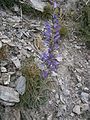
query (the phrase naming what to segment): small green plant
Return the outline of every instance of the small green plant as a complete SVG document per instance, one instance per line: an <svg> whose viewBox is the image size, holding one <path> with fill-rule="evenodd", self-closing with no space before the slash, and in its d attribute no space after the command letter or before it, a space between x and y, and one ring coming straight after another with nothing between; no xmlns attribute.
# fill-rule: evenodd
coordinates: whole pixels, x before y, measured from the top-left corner
<svg viewBox="0 0 90 120"><path fill-rule="evenodd" d="M22 4L22 8L23 14L25 14L29 15L33 18L34 17L40 17L42 19L50 19L52 15L52 9L50 4L48 3L46 7L44 8L44 12L39 11L34 9L35 8L30 7L32 6L27 4Z"/></svg>
<svg viewBox="0 0 90 120"><path fill-rule="evenodd" d="M9 8L13 7L15 3L19 3L19 0L1 0L0 3L1 6L7 6L5 7Z"/></svg>
<svg viewBox="0 0 90 120"><path fill-rule="evenodd" d="M41 105L45 103L47 100L47 98L48 88L46 80L43 80L40 74L41 72L39 68L37 66L34 61L34 57L32 57L27 60L25 62L22 68L22 72L23 74L26 78L26 91L24 95L22 97L21 95L21 100L20 105L26 107L33 108L37 108Z"/></svg>
<svg viewBox="0 0 90 120"><path fill-rule="evenodd" d="M68 35L68 31L66 26L64 25L62 25L60 31L61 38L62 37L66 37Z"/></svg>
<svg viewBox="0 0 90 120"><path fill-rule="evenodd" d="M82 38L83 40L86 44L87 48L89 48L90 50L90 2L86 5L84 2L83 5L84 3L83 7L80 12L82 14L78 15L80 16L78 20L75 22L78 22L77 26L78 24L78 30L79 34Z"/></svg>
<svg viewBox="0 0 90 120"><path fill-rule="evenodd" d="M0 60L2 60L8 57L7 56L6 46L5 46L1 48L0 51Z"/></svg>
<svg viewBox="0 0 90 120"><path fill-rule="evenodd" d="M53 10L50 4L48 3L46 7L44 8L44 12L42 14L42 18L47 19L51 19L52 17Z"/></svg>

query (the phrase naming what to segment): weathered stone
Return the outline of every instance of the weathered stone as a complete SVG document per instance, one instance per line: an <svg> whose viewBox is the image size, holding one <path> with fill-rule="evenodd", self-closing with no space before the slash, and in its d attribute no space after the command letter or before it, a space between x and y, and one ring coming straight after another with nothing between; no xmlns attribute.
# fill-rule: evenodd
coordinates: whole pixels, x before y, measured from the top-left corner
<svg viewBox="0 0 90 120"><path fill-rule="evenodd" d="M89 110L89 104L82 104L81 107L82 112Z"/></svg>
<svg viewBox="0 0 90 120"><path fill-rule="evenodd" d="M7 44L11 42L11 40L9 39L2 39L2 42Z"/></svg>
<svg viewBox="0 0 90 120"><path fill-rule="evenodd" d="M78 88L82 87L82 85L83 84L79 83L76 85Z"/></svg>
<svg viewBox="0 0 90 120"><path fill-rule="evenodd" d="M7 72L7 69L5 67L1 67L1 72L4 72L2 73Z"/></svg>
<svg viewBox="0 0 90 120"><path fill-rule="evenodd" d="M10 74L8 73L2 73L2 80L5 85L9 84L10 82Z"/></svg>
<svg viewBox="0 0 90 120"><path fill-rule="evenodd" d="M73 108L73 112L79 115L80 115L81 111L80 113L80 107L81 106L77 105Z"/></svg>
<svg viewBox="0 0 90 120"><path fill-rule="evenodd" d="M0 50L2 47L2 42L0 40Z"/></svg>
<svg viewBox="0 0 90 120"><path fill-rule="evenodd" d="M58 75L56 72L52 71L52 74L50 74L54 77Z"/></svg>
<svg viewBox="0 0 90 120"><path fill-rule="evenodd" d="M16 83L16 90L17 90L19 94L23 95L25 92L26 85L26 81L25 77L21 76L20 76L15 83Z"/></svg>
<svg viewBox="0 0 90 120"><path fill-rule="evenodd" d="M81 100L86 103L88 103L89 95L88 93L82 92L81 95Z"/></svg>
<svg viewBox="0 0 90 120"><path fill-rule="evenodd" d="M20 68L21 66L19 59L16 57L14 57L11 59L14 64L15 64L16 68Z"/></svg>
<svg viewBox="0 0 90 120"><path fill-rule="evenodd" d="M16 102L16 103L20 101L19 99L19 95L18 92L17 92L12 88L0 85L0 99L5 101L8 102Z"/></svg>
<svg viewBox="0 0 90 120"><path fill-rule="evenodd" d="M33 7L38 10L42 12L44 11L44 7L46 6L46 3L41 1L42 0L30 0L30 1L32 5L32 7Z"/></svg>
<svg viewBox="0 0 90 120"><path fill-rule="evenodd" d="M20 17L16 16L12 16L12 18L8 18L9 21L14 23L17 22L17 23L21 21Z"/></svg>
<svg viewBox="0 0 90 120"><path fill-rule="evenodd" d="M8 102L1 100L0 101L1 105L8 106L14 106L16 104L14 103Z"/></svg>
<svg viewBox="0 0 90 120"><path fill-rule="evenodd" d="M19 11L19 7L17 5L13 5L15 6L13 7L15 12L18 12Z"/></svg>
<svg viewBox="0 0 90 120"><path fill-rule="evenodd" d="M52 120L53 115L52 114L48 116L47 120Z"/></svg>
<svg viewBox="0 0 90 120"><path fill-rule="evenodd" d="M59 55L56 57L57 61L61 62L62 60L62 55Z"/></svg>

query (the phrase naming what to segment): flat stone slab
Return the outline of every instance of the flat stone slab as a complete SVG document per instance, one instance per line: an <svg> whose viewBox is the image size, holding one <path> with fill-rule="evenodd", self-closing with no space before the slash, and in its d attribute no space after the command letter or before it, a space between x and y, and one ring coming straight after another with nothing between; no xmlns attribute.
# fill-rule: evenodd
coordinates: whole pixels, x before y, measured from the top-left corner
<svg viewBox="0 0 90 120"><path fill-rule="evenodd" d="M27 0L25 1L29 3L33 6L32 7L39 11L43 12L44 10L45 5L46 7L46 2L42 2L42 0Z"/></svg>
<svg viewBox="0 0 90 120"><path fill-rule="evenodd" d="M17 92L12 88L0 85L0 99L8 102L14 102L18 103L20 101L19 98L19 93Z"/></svg>

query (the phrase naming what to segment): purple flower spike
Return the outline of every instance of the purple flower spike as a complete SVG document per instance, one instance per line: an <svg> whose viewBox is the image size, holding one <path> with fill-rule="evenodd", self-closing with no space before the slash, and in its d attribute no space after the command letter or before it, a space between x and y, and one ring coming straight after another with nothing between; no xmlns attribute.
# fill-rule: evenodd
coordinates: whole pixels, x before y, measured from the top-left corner
<svg viewBox="0 0 90 120"><path fill-rule="evenodd" d="M45 28L43 34L44 38L43 36L44 40L44 45L46 46L47 50L43 52L41 56L41 60L43 61L43 64L45 64L45 67L42 71L42 75L45 80L47 78L49 73L53 73L55 77L57 75L56 73L57 71L60 59L60 57L56 56L55 57L55 53L56 49L58 52L60 45L59 46L60 40L60 30L61 26L59 24L58 15L60 14L53 14L52 16L52 20L53 26L50 26L52 25L48 22L50 21L45 22ZM57 0L51 1L53 0L48 0L52 3L53 3L54 10L59 7L56 1ZM54 33L52 29L52 27L54 29ZM47 66L47 71L46 69Z"/></svg>
<svg viewBox="0 0 90 120"><path fill-rule="evenodd" d="M48 76L48 71L43 70L42 72L42 76L45 80Z"/></svg>
<svg viewBox="0 0 90 120"><path fill-rule="evenodd" d="M57 4L55 0L54 4L54 8L57 8Z"/></svg>
<svg viewBox="0 0 90 120"><path fill-rule="evenodd" d="M54 49L54 50L58 50L60 46L56 43L55 42Z"/></svg>

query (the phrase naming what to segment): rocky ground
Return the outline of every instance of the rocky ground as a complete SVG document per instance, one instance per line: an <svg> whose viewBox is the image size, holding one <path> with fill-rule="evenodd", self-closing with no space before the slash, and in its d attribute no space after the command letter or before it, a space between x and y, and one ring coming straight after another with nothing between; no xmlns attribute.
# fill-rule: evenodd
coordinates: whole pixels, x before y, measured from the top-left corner
<svg viewBox="0 0 90 120"><path fill-rule="evenodd" d="M43 23L45 23L41 20L37 19L32 19L25 16L22 18L11 12L7 10L7 11L0 9L0 69L0 120L90 120L90 51L86 49L86 47L83 43L79 42L78 41L79 38L73 34L73 28L69 28L72 29L70 34L68 38L63 40L61 44L60 49L61 55L59 68L57 77L52 77L53 82L54 80L55 85L52 89L49 95L49 97L47 103L39 108L38 110L34 109L24 109L23 107L19 108L14 105L21 101L20 100L19 96L24 94L25 91L26 81L25 77L22 74L20 70L21 70L22 63L25 59L30 57L33 54L36 58L41 49L40 46L41 37L42 39L41 33L44 28Z"/></svg>

